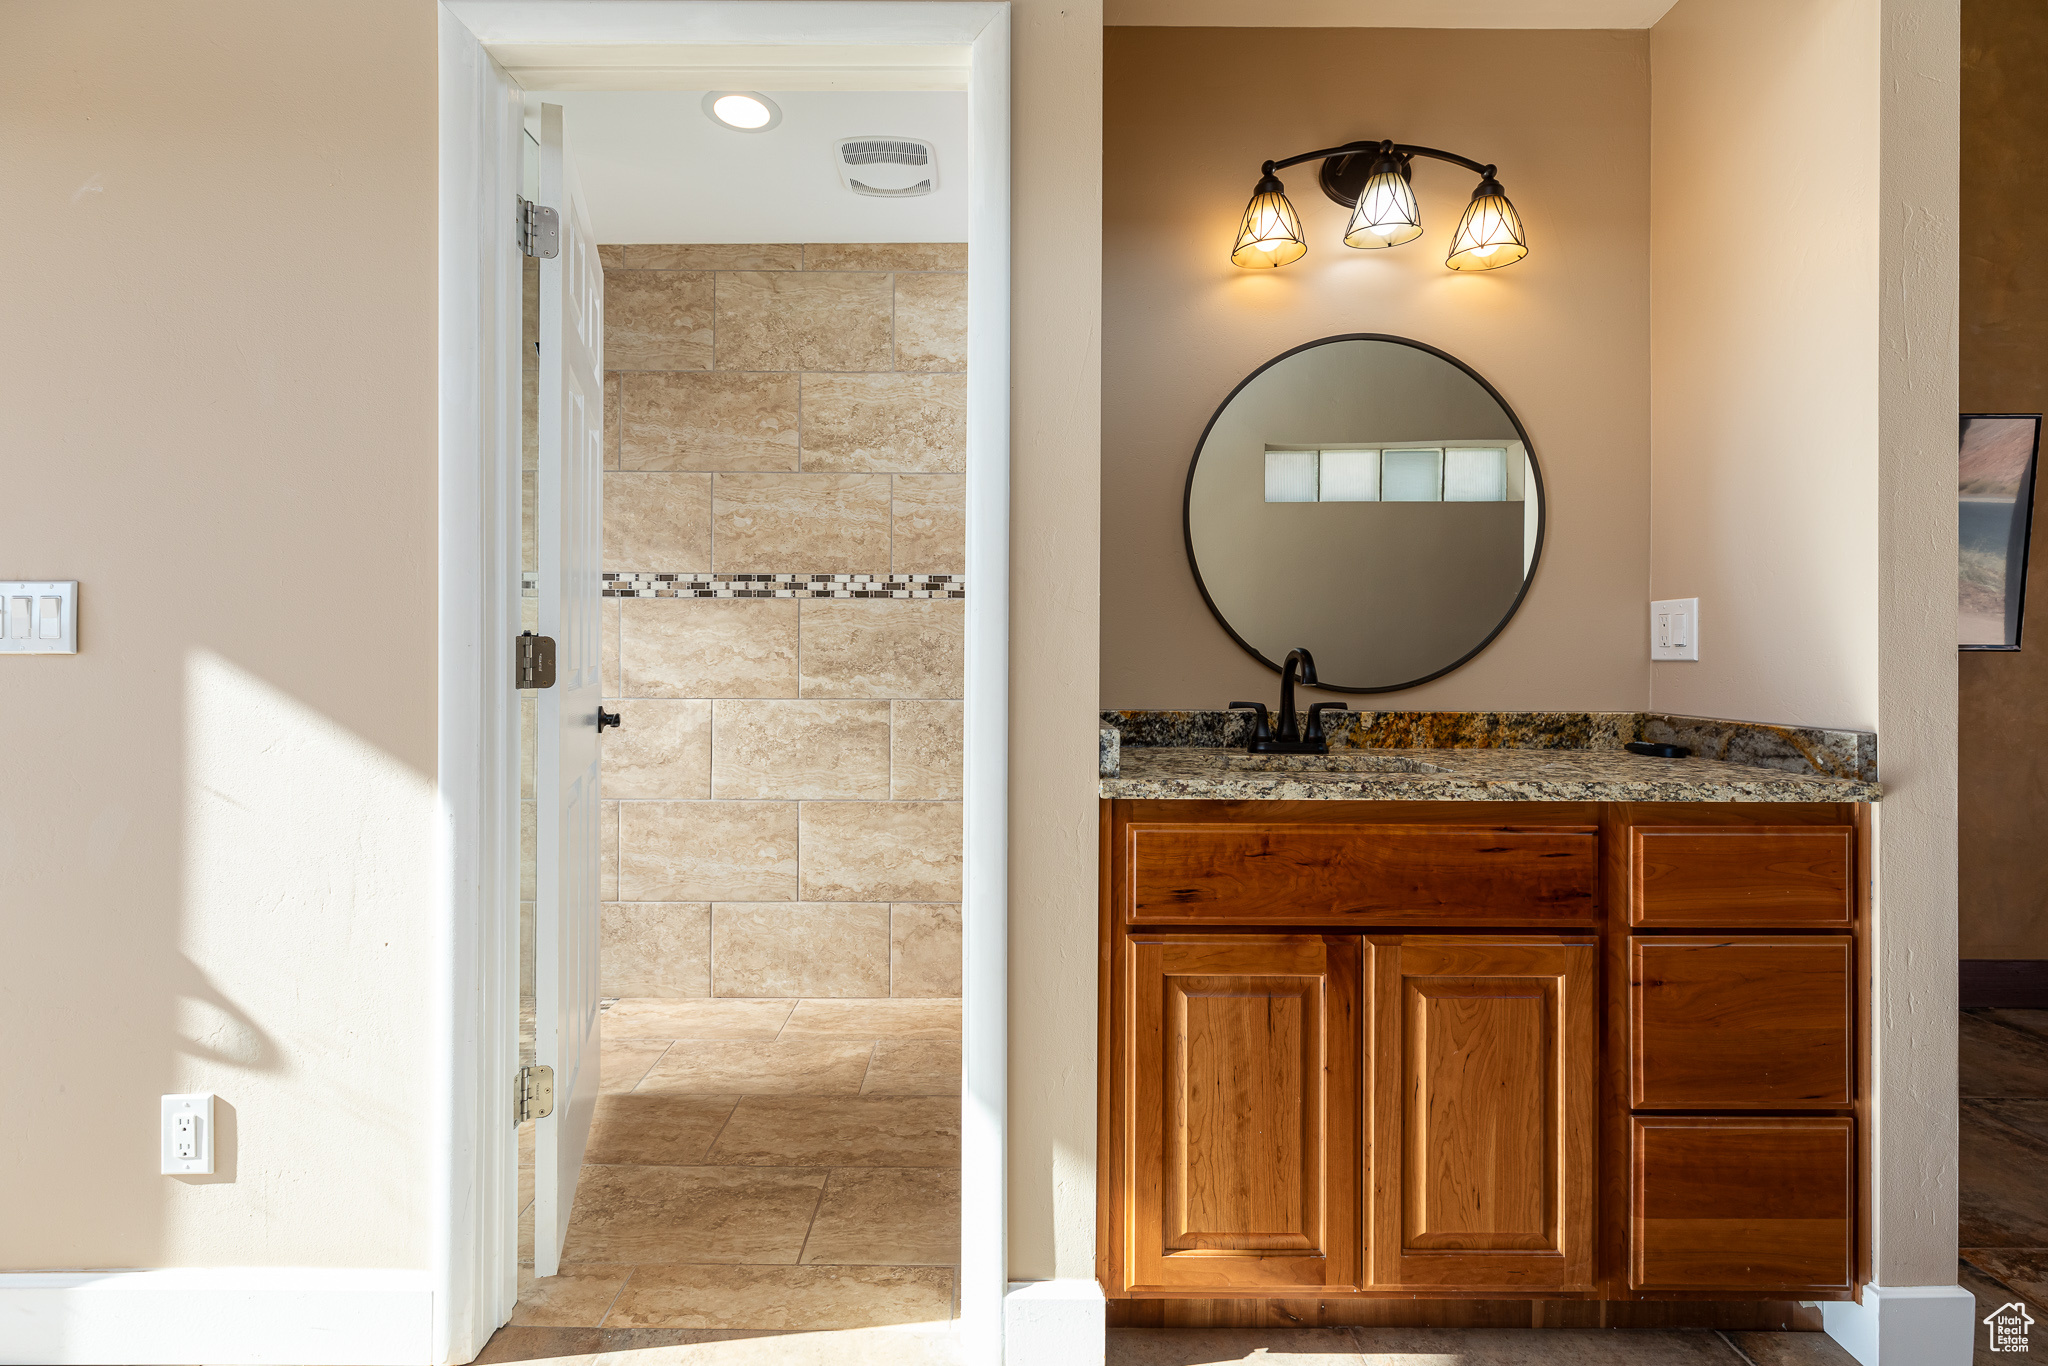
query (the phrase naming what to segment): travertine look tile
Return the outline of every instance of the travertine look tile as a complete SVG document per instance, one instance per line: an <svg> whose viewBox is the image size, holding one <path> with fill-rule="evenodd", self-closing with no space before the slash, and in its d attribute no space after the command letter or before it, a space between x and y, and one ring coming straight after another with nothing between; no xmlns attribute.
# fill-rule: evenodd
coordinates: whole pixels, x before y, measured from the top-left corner
<svg viewBox="0 0 2048 1366"><path fill-rule="evenodd" d="M895 357L897 370L961 372L967 368L967 277L963 274L906 274L895 276Z"/></svg>
<svg viewBox="0 0 2048 1366"><path fill-rule="evenodd" d="M509 1324L525 1327L596 1327L603 1319L634 1269L629 1265L564 1265L557 1276L537 1279L523 1267L518 1278L517 1302Z"/></svg>
<svg viewBox="0 0 2048 1366"><path fill-rule="evenodd" d="M891 369L891 289L889 276L873 274L818 274L733 271L718 274L716 313L718 370L803 370L858 371Z"/></svg>
<svg viewBox="0 0 2048 1366"><path fill-rule="evenodd" d="M581 1262L768 1263L792 1264L797 1260L826 1174L822 1170L780 1170L761 1162L756 1168L586 1165L581 1173L563 1259Z"/></svg>
<svg viewBox="0 0 2048 1366"><path fill-rule="evenodd" d="M713 995L720 997L880 997L890 995L890 914L887 905L804 903L717 904L713 908L712 959Z"/></svg>
<svg viewBox="0 0 2048 1366"><path fill-rule="evenodd" d="M674 471L786 471L798 469L798 377L793 374L714 372L644 372L625 376L626 408L619 465L627 469Z"/></svg>
<svg viewBox="0 0 2048 1366"><path fill-rule="evenodd" d="M965 476L953 474L899 474L894 477L892 492L892 571L896 573L961 574L965 572Z"/></svg>
<svg viewBox="0 0 2048 1366"><path fill-rule="evenodd" d="M961 375L879 374L812 375L802 376L802 463L805 470L952 473L963 472L966 460L966 381Z"/></svg>
<svg viewBox="0 0 2048 1366"><path fill-rule="evenodd" d="M604 366L606 370L674 370L711 368L713 351L713 274L706 272L609 270L605 271Z"/></svg>
<svg viewBox="0 0 2048 1366"><path fill-rule="evenodd" d="M963 691L964 600L812 600L799 603L803 650L800 694L805 697L959 698Z"/></svg>
<svg viewBox="0 0 2048 1366"><path fill-rule="evenodd" d="M737 698L797 696L799 602L794 600L620 599L622 693L632 697Z"/></svg>
<svg viewBox="0 0 2048 1366"><path fill-rule="evenodd" d="M618 702L621 724L600 739L602 784L606 798L704 798L710 794L712 702L706 701L658 699L626 699Z"/></svg>
<svg viewBox="0 0 2048 1366"><path fill-rule="evenodd" d="M609 1327L746 1328L794 1331L945 1322L950 1318L953 1274L950 1268L918 1266L857 1266L745 1267L649 1265L638 1267L604 1323Z"/></svg>
<svg viewBox="0 0 2048 1366"><path fill-rule="evenodd" d="M927 998L958 996L962 991L962 920L960 906L939 904L898 904L891 906L890 989L891 996Z"/></svg>
<svg viewBox="0 0 2048 1366"><path fill-rule="evenodd" d="M723 573L889 573L891 524L889 479L886 475L821 473L734 473L714 475L712 514L715 544L713 569Z"/></svg>
<svg viewBox="0 0 2048 1366"><path fill-rule="evenodd" d="M597 1101L584 1161L591 1164L698 1166L737 1105L738 1096L647 1094L645 1080L634 1094L601 1096Z"/></svg>
<svg viewBox="0 0 2048 1366"><path fill-rule="evenodd" d="M714 797L740 799L884 799L890 795L892 734L889 702L852 700L722 700L715 703Z"/></svg>
<svg viewBox="0 0 2048 1366"><path fill-rule="evenodd" d="M601 804L599 863L600 869L600 901L613 901L618 896L619 804L615 801L606 801Z"/></svg>
<svg viewBox="0 0 2048 1366"><path fill-rule="evenodd" d="M601 1016L602 1031L608 1047L613 1039L706 1040L774 1040L793 1012L794 1004L786 1000L682 1000L630 999L617 1002ZM644 1067L636 1082L646 1074Z"/></svg>
<svg viewBox="0 0 2048 1366"><path fill-rule="evenodd" d="M669 1047L669 1039L613 1039L610 1019L601 1019L601 1031L604 1035L600 1051L600 1094L613 1094L631 1091Z"/></svg>
<svg viewBox="0 0 2048 1366"><path fill-rule="evenodd" d="M604 474L603 565L606 571L704 572L712 569L712 474L608 471Z"/></svg>
<svg viewBox="0 0 2048 1366"><path fill-rule="evenodd" d="M937 1039L883 1039L876 1042L860 1092L865 1095L959 1095L961 1090L961 1047L958 1041Z"/></svg>
<svg viewBox="0 0 2048 1366"><path fill-rule="evenodd" d="M800 883L802 900L951 902L959 900L961 876L961 806L956 802L804 802L800 810ZM629 859L633 840L629 832L626 842Z"/></svg>
<svg viewBox="0 0 2048 1366"><path fill-rule="evenodd" d="M597 249L600 266L607 271L624 268L625 263L625 255L629 248L621 244L599 244ZM529 272L537 283L537 271ZM537 266L537 260L530 263Z"/></svg>
<svg viewBox="0 0 2048 1366"><path fill-rule="evenodd" d="M640 1082L639 1093L656 1095L707 1093L715 1095L854 1095L860 1092L873 1045L870 1041L830 1038L775 1042L694 1040L672 1052Z"/></svg>
<svg viewBox="0 0 2048 1366"><path fill-rule="evenodd" d="M620 462L623 401L622 376L618 373L606 374L603 391L604 413L604 466L616 468Z"/></svg>
<svg viewBox="0 0 2048 1366"><path fill-rule="evenodd" d="M804 1263L926 1265L950 1266L959 1260L960 1182L958 1169L911 1168L832 1171L801 1257Z"/></svg>
<svg viewBox="0 0 2048 1366"><path fill-rule="evenodd" d="M961 1005L958 999L942 1000L891 999L887 1000L807 1000L799 1002L781 1027L781 1039L837 1037L871 1039L959 1039L961 1035Z"/></svg>
<svg viewBox="0 0 2048 1366"><path fill-rule="evenodd" d="M536 871L535 852L537 848L537 803L530 800L520 803L521 900L527 902L535 901Z"/></svg>
<svg viewBox="0 0 2048 1366"><path fill-rule="evenodd" d="M959 1100L951 1097L800 1097L744 1096L713 1146L708 1162L717 1166L816 1167L956 1167L959 1160ZM594 1253L580 1260L598 1260Z"/></svg>
<svg viewBox="0 0 2048 1366"><path fill-rule="evenodd" d="M537 760L538 697L534 691L522 691L520 695L520 795L523 800L532 800L535 795L535 767Z"/></svg>
<svg viewBox="0 0 2048 1366"><path fill-rule="evenodd" d="M802 268L802 246L794 244L631 244L618 249L623 254L621 263L625 268L652 270L797 270Z"/></svg>
<svg viewBox="0 0 2048 1366"><path fill-rule="evenodd" d="M601 685L605 698L620 697L619 642L619 617L620 599L603 599L600 604L602 634L601 657Z"/></svg>
<svg viewBox="0 0 2048 1366"><path fill-rule="evenodd" d="M957 800L963 796L963 702L950 700L903 700L892 703L891 758L891 796L900 800Z"/></svg>
<svg viewBox="0 0 2048 1366"><path fill-rule="evenodd" d="M607 902L601 909L601 997L698 998L710 996L710 906L704 902Z"/></svg>
<svg viewBox="0 0 2048 1366"><path fill-rule="evenodd" d="M524 471L522 475L522 515L521 520L522 554L521 565L525 572L537 571L538 489L538 471Z"/></svg>
<svg viewBox="0 0 2048 1366"><path fill-rule="evenodd" d="M684 802L628 801L621 808L620 899L636 901L797 900L797 804L785 802Z"/></svg>
<svg viewBox="0 0 2048 1366"><path fill-rule="evenodd" d="M804 244L803 261L805 270L876 271L965 271L968 260L968 243L891 243L823 244Z"/></svg>

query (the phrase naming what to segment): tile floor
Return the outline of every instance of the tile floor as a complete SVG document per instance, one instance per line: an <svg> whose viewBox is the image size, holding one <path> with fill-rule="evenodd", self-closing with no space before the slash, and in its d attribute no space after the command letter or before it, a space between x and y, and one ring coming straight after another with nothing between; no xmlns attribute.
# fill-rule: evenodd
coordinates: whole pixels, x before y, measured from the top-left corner
<svg viewBox="0 0 2048 1366"><path fill-rule="evenodd" d="M959 1003L957 999L773 1000L628 998L603 1011L601 1091L558 1276L538 1280L522 1272L519 1306L481 1361L522 1360L783 1334L888 1327L898 1348L934 1335L948 1341L956 1310L959 1186ZM522 1134L522 1263L531 1266L531 1141Z"/></svg>
<svg viewBox="0 0 2048 1366"><path fill-rule="evenodd" d="M645 1272L645 1310L619 1317L617 1302L634 1303L615 1289L599 1321L564 1327L518 1317L494 1339L478 1363L544 1360L575 1366L954 1366L961 1360L957 1336L929 1328L848 1327L824 1332L650 1325L653 1317L700 1293L729 1305L742 1293L781 1305L801 1304L813 1291L793 1278L819 1265L815 1220L793 1265L702 1267L605 1266L588 1286L562 1297L597 1299L607 1286L628 1287ZM1961 1282L1977 1296L1979 1317L2016 1298L2048 1324L2048 1109L2048 1011L1971 1010L1961 1020ZM1241 1362L1313 1361L1319 1366L1546 1366L1851 1366L1851 1357L1823 1334L1687 1331L1344 1329L1288 1331L1115 1329L1109 1335L1108 1366L1220 1366ZM792 1031L800 1007L767 1029L781 1003L762 1013L753 1002L638 1002L606 1040L607 1089L620 1096L659 1095L645 1086L682 1035L661 1039L662 1019L681 1019L684 1007L726 1008L700 1026L722 1040L789 1041L859 1037L830 1031L853 1024L845 1003L825 1003ZM847 1092L849 1068L837 1062L831 1072L844 1103L932 1088L958 1055L889 1050L885 1044L924 1041L902 1032L936 1026L915 1008L895 1015L896 1030L873 1029L874 1052L858 1086ZM890 1192L861 1184L931 1167L853 1164L827 1169L821 1192L845 1172L848 1209L881 1207ZM672 1066L685 1078L728 1078L730 1062L707 1054L700 1068L686 1048ZM816 1169L766 1166L782 1156L763 1151L732 1164L758 1172ZM919 1139L896 1124L882 1124L876 1150ZM869 1277L906 1268L837 1264L825 1270ZM786 1141L797 1149L816 1142L815 1132L794 1124ZM1980 1366L2011 1359L1987 1352L1980 1332L1975 1357ZM763 1066L758 1084L781 1087L787 1080ZM753 1092L737 1098L727 1114L768 1096ZM731 1292L710 1277L716 1271L734 1275ZM919 1082L889 1079L928 1067ZM755 1153L753 1138L726 1151Z"/></svg>

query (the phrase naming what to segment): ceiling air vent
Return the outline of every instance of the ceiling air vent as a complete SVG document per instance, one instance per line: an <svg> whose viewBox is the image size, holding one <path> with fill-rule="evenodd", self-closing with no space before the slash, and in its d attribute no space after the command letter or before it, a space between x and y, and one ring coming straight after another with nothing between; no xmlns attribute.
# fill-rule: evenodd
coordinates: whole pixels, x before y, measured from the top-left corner
<svg viewBox="0 0 2048 1366"><path fill-rule="evenodd" d="M835 145L835 161L843 186L857 194L876 197L900 198L927 195L935 189L938 177L934 144L920 139L890 136L866 136L839 140Z"/></svg>

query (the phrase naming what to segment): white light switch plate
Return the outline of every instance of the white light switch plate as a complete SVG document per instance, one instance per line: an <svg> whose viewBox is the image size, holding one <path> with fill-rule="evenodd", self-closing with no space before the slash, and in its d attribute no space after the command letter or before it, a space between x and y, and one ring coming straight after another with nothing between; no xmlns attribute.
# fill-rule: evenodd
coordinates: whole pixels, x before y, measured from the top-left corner
<svg viewBox="0 0 2048 1366"><path fill-rule="evenodd" d="M1653 661L1698 661L1699 599L1686 599L1653 601L1651 605L1651 657Z"/></svg>
<svg viewBox="0 0 2048 1366"><path fill-rule="evenodd" d="M161 1098L161 1170L163 1174L213 1174L215 1169L214 1122L214 1093L168 1094Z"/></svg>
<svg viewBox="0 0 2048 1366"><path fill-rule="evenodd" d="M76 610L78 599L77 581L0 581L0 654L77 654Z"/></svg>

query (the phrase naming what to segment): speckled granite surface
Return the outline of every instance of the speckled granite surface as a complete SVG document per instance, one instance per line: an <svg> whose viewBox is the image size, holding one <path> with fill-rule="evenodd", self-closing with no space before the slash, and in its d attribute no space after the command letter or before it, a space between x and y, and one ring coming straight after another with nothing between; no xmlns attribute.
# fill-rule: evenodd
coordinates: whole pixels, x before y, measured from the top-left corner
<svg viewBox="0 0 2048 1366"><path fill-rule="evenodd" d="M1212 746L1124 749L1118 775L1100 779L1101 797L1146 800L1390 800L1741 802L1866 802L1879 800L1880 787L1873 782L1788 773L1784 770L1708 759L1665 760L1635 755L1618 749L1488 748L1339 751L1327 756L1251 756L1239 751Z"/></svg>
<svg viewBox="0 0 2048 1366"><path fill-rule="evenodd" d="M1777 726L1649 713L1399 712L1324 713L1330 756L1252 756L1242 753L1252 721L1243 711L1104 711L1101 795L1122 798L1734 801L1874 801L1878 799L1876 735L1865 732ZM1694 756L1680 761L1629 755L1621 746L1636 739L1687 746Z"/></svg>

